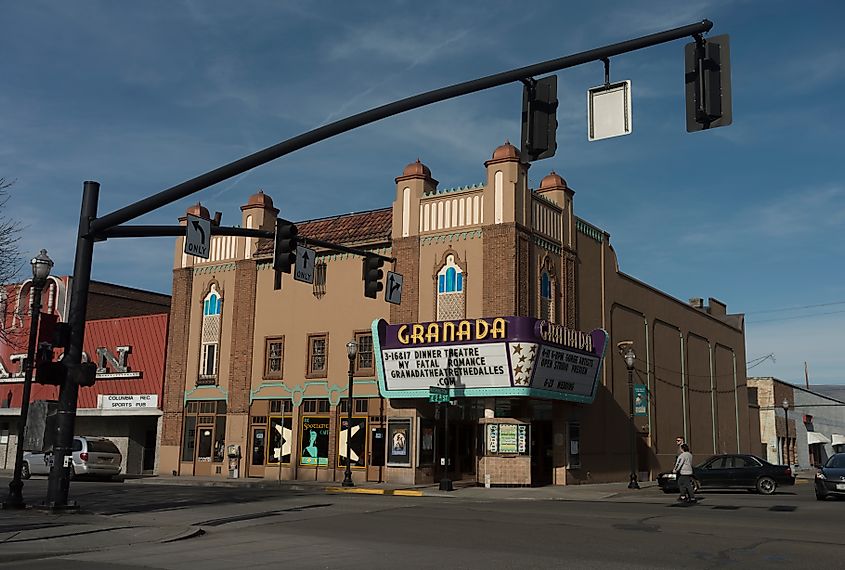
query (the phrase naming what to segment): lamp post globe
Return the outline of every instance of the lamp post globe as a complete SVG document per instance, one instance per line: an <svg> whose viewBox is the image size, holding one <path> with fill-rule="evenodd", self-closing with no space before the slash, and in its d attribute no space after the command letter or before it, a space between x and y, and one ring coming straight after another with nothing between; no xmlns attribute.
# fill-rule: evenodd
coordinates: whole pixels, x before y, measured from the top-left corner
<svg viewBox="0 0 845 570"><path fill-rule="evenodd" d="M54 264L48 255L46 249L42 249L39 254L30 261L34 283L40 283L42 287L44 283L49 275Z"/></svg>
<svg viewBox="0 0 845 570"><path fill-rule="evenodd" d="M357 355L358 347L356 340L350 340L346 345L348 360L349 360L348 371L348 389L347 412L346 443L346 461L344 474L344 478L342 484L343 487L353 487L351 464L351 447L352 425L353 395L353 386L354 362Z"/></svg>
<svg viewBox="0 0 845 570"><path fill-rule="evenodd" d="M30 312L30 327L26 361L24 367L24 381L21 399L20 418L18 424L17 443L13 476L9 486L9 492L7 500L3 503L4 508L24 508L25 504L22 494L23 483L22 478L24 441L31 390L40 313L42 292L54 263L49 257L46 250L42 249L38 255L31 259L32 279L31 284L32 290Z"/></svg>
<svg viewBox="0 0 845 570"><path fill-rule="evenodd" d="M636 426L634 420L633 372L636 359L636 354L632 346L628 345L624 350L622 355L627 368L629 395L629 414L631 434L630 437L630 471L628 489L640 489L638 482L636 459Z"/></svg>

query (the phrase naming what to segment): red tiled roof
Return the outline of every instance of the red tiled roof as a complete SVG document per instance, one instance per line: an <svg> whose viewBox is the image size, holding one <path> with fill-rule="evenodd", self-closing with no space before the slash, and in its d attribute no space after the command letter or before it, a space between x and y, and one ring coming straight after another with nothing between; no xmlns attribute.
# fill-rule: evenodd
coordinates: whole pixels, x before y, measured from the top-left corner
<svg viewBox="0 0 845 570"><path fill-rule="evenodd" d="M350 246L376 242L390 242L392 227L392 207L364 212L347 214L319 219L302 221L296 223L299 235ZM273 240L260 240L256 255L260 256L271 255L273 250Z"/></svg>

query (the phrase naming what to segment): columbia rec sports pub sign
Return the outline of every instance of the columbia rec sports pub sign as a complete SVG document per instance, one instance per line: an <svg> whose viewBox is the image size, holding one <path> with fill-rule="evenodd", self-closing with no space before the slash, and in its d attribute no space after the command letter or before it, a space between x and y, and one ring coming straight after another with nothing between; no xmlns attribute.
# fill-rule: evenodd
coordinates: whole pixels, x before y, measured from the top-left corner
<svg viewBox="0 0 845 570"><path fill-rule="evenodd" d="M607 331L597 329L587 333L528 317L497 317L421 323L389 324L382 319L373 322L373 335L377 357L377 373L382 396L389 398L428 398L430 386L449 388L452 397L503 396L527 396L590 403L594 400L607 341Z"/></svg>

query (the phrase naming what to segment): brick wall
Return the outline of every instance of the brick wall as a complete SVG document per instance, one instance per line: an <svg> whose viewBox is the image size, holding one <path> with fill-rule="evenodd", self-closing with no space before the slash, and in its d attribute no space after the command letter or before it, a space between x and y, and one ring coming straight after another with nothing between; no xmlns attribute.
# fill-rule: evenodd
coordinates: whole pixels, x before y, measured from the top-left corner
<svg viewBox="0 0 845 570"><path fill-rule="evenodd" d="M483 279L484 284L498 284L486 287L483 305L484 315L516 315L516 289L517 267L516 229L515 224L498 224L491 226L485 226L482 230L482 236L484 244Z"/></svg>
<svg viewBox="0 0 845 570"><path fill-rule="evenodd" d="M92 281L89 288L89 296L86 314L86 319L89 320L166 313L170 311L171 299L169 295L136 289L105 283Z"/></svg>
<svg viewBox="0 0 845 570"><path fill-rule="evenodd" d="M256 263L250 259L236 262L235 277L234 298L232 312L232 324L230 362L229 367L229 385L228 412L233 414L248 413L250 402L250 390L252 373L253 343L257 272Z"/></svg>
<svg viewBox="0 0 845 570"><path fill-rule="evenodd" d="M417 321L419 313L419 275L420 243L418 237L409 237L407 238L394 238L392 245L392 255L396 258L395 271L402 274L405 278L403 283L402 300L400 305L390 304L390 323L413 322Z"/></svg>
<svg viewBox="0 0 845 570"><path fill-rule="evenodd" d="M161 446L179 446L181 437L183 400L185 388L188 342L190 323L191 294L193 279L192 269L178 269L173 271L173 296L170 309L171 313L169 324L167 350L163 391L163 413L161 440Z"/></svg>
<svg viewBox="0 0 845 570"><path fill-rule="evenodd" d="M489 475L491 485L531 485L531 468L530 457L526 456L505 457L491 456L486 456L479 459L477 475L477 483L485 484L485 475Z"/></svg>

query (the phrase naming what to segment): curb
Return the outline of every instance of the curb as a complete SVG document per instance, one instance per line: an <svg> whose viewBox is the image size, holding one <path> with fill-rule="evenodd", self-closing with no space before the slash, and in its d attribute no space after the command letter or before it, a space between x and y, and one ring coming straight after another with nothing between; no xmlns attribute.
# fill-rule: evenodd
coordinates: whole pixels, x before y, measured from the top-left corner
<svg viewBox="0 0 845 570"><path fill-rule="evenodd" d="M365 488L347 487L326 487L324 491L328 493L342 494L340 493L357 494L384 495L420 497L425 495L422 491L403 489L397 489L393 490L389 489Z"/></svg>

